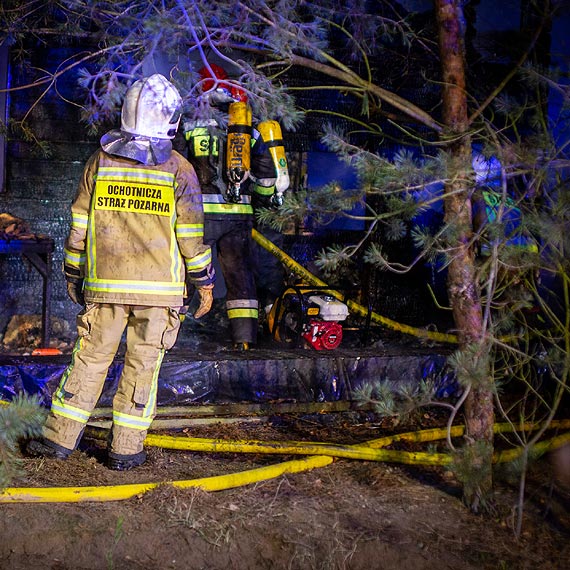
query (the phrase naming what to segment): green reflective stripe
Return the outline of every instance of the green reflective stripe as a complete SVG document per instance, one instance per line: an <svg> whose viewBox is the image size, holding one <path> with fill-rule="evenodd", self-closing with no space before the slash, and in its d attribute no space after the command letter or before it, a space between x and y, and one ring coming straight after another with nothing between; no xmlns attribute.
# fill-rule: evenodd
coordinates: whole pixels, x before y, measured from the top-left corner
<svg viewBox="0 0 570 570"><path fill-rule="evenodd" d="M514 243L505 243L505 250L522 250L536 254L540 252L536 244L519 242L518 241ZM480 249L481 255L491 255L491 248L488 244L483 244Z"/></svg>
<svg viewBox="0 0 570 570"><path fill-rule="evenodd" d="M256 183L254 186L254 192L257 194L264 196L272 196L274 193L275 189L275 185L269 186L270 187L262 186Z"/></svg>
<svg viewBox="0 0 570 570"><path fill-rule="evenodd" d="M90 217L87 230L87 258L89 262L88 266L89 276L92 279L96 279L97 275L96 266L97 262L96 249L96 234L95 230L96 224L94 212L94 200L91 200L91 206Z"/></svg>
<svg viewBox="0 0 570 570"><path fill-rule="evenodd" d="M258 301L255 299L238 299L234 300L226 301L228 319L248 318L253 319L258 319Z"/></svg>
<svg viewBox="0 0 570 570"><path fill-rule="evenodd" d="M149 295L162 295L166 296L175 295L182 295L184 291L184 282L179 281L170 283L168 282L132 282L121 280L94 279L90 277L85 280L84 289L91 291L114 293L144 294Z"/></svg>
<svg viewBox="0 0 570 570"><path fill-rule="evenodd" d="M147 430L152 422L152 418L144 418L139 416L135 416L121 413L113 411L113 424L124 427L128 428L142 431Z"/></svg>
<svg viewBox="0 0 570 570"><path fill-rule="evenodd" d="M508 196L504 196L495 192L482 191L483 198L484 198L486 214L489 221L493 221L497 218L497 214L501 204L503 202L504 212L505 213L515 212L520 215L521 211L512 198Z"/></svg>
<svg viewBox="0 0 570 570"><path fill-rule="evenodd" d="M248 308L236 308L234 309L228 309L227 314L229 319L244 318L249 318L258 319L258 309Z"/></svg>
<svg viewBox="0 0 570 570"><path fill-rule="evenodd" d="M490 206L499 206L503 200L506 207L513 208L518 208L514 200L509 196L504 196L496 192L482 191L482 194L485 202Z"/></svg>
<svg viewBox="0 0 570 570"><path fill-rule="evenodd" d="M176 227L176 234L177 238L198 237L203 237L204 233L204 225L201 223L194 224L178 224Z"/></svg>
<svg viewBox="0 0 570 570"><path fill-rule="evenodd" d="M178 281L182 267L183 259L180 253L178 243L176 237L176 232L175 228L176 224L176 216L175 209L173 206L169 224L170 232L170 258L171 262L170 273L170 278L173 283Z"/></svg>
<svg viewBox="0 0 570 570"><path fill-rule="evenodd" d="M65 370L60 380L59 384L57 388L54 392L52 396L52 402L56 399L59 403L63 403L66 393L65 389L65 385L69 376L73 369L75 364L75 360L77 352L83 347L84 341L84 337L78 336L74 345L73 351L72 351L70 363Z"/></svg>
<svg viewBox="0 0 570 570"><path fill-rule="evenodd" d="M148 430L152 422L156 405L158 386L158 376L166 350L160 350L154 368L148 400L142 412L142 416L137 416L116 411L113 411L113 423L116 425L140 431Z"/></svg>
<svg viewBox="0 0 570 570"><path fill-rule="evenodd" d="M234 214L253 214L253 209L251 205L241 204L232 204L228 203L224 204L219 204L203 203L204 214L225 214L229 215Z"/></svg>
<svg viewBox="0 0 570 570"><path fill-rule="evenodd" d="M86 257L85 252L79 253L72 252L64 248L64 263L70 266L79 268L85 265Z"/></svg>
<svg viewBox="0 0 570 570"><path fill-rule="evenodd" d="M72 221L71 223L72 227L81 228L86 228L87 226L88 219L88 215L84 214L74 213L72 211Z"/></svg>
<svg viewBox="0 0 570 570"><path fill-rule="evenodd" d="M161 349L156 362L148 401L143 411L143 417L148 418L152 421L152 419L155 413L157 397L158 387L158 378L159 374L162 364L164 356L166 352L164 349Z"/></svg>
<svg viewBox="0 0 570 570"><path fill-rule="evenodd" d="M186 259L186 264L185 264L187 272L195 272L199 270L207 267L211 264L212 260L212 256L210 247L208 250L203 253L193 257L193 258Z"/></svg>
<svg viewBox="0 0 570 570"><path fill-rule="evenodd" d="M517 234L519 235L512 235L507 237L507 241L505 245L506 248L511 248L522 249L528 251L532 253L538 253L538 247L534 239L523 235Z"/></svg>

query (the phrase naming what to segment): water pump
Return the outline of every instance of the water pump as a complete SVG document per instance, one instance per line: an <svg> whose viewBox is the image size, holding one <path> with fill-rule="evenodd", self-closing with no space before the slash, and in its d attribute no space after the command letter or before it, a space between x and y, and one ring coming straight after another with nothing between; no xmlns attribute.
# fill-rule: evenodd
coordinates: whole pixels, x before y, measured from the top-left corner
<svg viewBox="0 0 570 570"><path fill-rule="evenodd" d="M273 305L268 317L268 325L273 338L281 343L298 346L302 344L308 345L317 350L333 350L341 344L343 332L341 321L345 320L349 313L347 306L326 291L295 287L286 290Z"/></svg>

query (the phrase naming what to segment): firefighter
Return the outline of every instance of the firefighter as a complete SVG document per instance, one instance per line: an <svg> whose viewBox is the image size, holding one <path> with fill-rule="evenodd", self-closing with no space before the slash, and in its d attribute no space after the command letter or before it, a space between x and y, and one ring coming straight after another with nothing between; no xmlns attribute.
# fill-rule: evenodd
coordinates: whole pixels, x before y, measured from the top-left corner
<svg viewBox="0 0 570 570"><path fill-rule="evenodd" d="M158 373L166 351L172 347L177 337L187 280L198 289L201 302L194 316L198 318L209 312L215 275L211 262L211 248L203 244L203 217L198 180L192 167L184 157L171 148L180 120L181 97L175 87L162 75L156 74L135 82L126 93L121 112L121 130L111 130L101 138L101 147L87 161L71 210L72 220L64 251L64 270L70 299L84 306L77 319L78 337L71 360L52 398L51 410L44 427L42 439L30 441L26 449L33 455L65 459L76 448L82 432L101 393L106 376L126 328L126 349L124 365L113 401L113 426L110 434L107 466L115 470L126 470L141 465L146 459L143 443L156 411Z"/></svg>
<svg viewBox="0 0 570 570"><path fill-rule="evenodd" d="M184 121L184 131L188 146L188 159L195 168L201 185L204 210L205 244L216 246L217 255L226 285L226 306L233 348L240 351L249 350L257 341L259 306L255 275L254 243L251 235L254 224L254 200L259 199L280 202L283 191L283 183L277 190L276 183L279 175L270 149L272 142L264 139L259 130L252 127L252 118L245 91L229 80L226 71L213 63L200 70L202 92L208 93L209 106L228 113L227 131L215 118L188 120ZM287 171L283 153L284 170Z"/></svg>
<svg viewBox="0 0 570 570"><path fill-rule="evenodd" d="M475 188L472 196L473 206L473 222L474 230L481 236L478 243L479 257L489 257L492 245L497 244L499 240L491 238L486 231L489 225L495 223L501 223L503 227L505 245L513 249L515 248L522 252L537 253L538 249L536 240L521 228L522 211L511 195L502 196L501 163L494 157L487 159L480 153L474 152L472 163L475 177Z"/></svg>
<svg viewBox="0 0 570 570"><path fill-rule="evenodd" d="M537 240L522 226L523 216L521 208L513 196L513 192L509 188L509 194L503 194L501 166L499 160L494 157L487 159L480 152L475 152L472 163L475 176L475 186L472 196L472 204L473 228L478 238L476 243L479 263L484 266L491 260L493 246L502 250L499 256L494 291L494 306L508 306L510 314L516 307L523 308L526 314L536 313L537 309L533 291L540 276L535 269L536 257L539 252Z"/></svg>

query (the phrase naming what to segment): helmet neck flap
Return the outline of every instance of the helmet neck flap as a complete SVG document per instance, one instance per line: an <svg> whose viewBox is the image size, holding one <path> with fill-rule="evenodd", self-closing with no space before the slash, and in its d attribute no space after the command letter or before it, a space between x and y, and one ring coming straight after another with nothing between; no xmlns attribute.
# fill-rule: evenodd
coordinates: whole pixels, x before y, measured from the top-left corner
<svg viewBox="0 0 570 570"><path fill-rule="evenodd" d="M100 140L101 148L106 152L110 154L135 160L145 165L151 166L164 163L169 159L172 151L172 144L170 140L166 139L151 139L147 137L138 136L115 129L105 134Z"/></svg>

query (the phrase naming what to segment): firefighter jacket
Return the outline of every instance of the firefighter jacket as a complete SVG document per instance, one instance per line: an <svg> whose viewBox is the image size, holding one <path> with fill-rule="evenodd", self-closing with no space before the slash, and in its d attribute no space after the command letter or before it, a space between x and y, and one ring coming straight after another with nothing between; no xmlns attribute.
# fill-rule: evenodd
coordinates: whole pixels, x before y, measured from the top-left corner
<svg viewBox="0 0 570 570"><path fill-rule="evenodd" d="M192 167L183 156L174 150L166 162L153 166L145 166L132 160L107 154L99 149L88 160L73 203L71 229L64 248L64 272L68 279L83 279L85 302L154 306L178 307L183 305L186 276L197 287L212 283L214 278L210 247L203 244L203 216L198 181Z"/></svg>
<svg viewBox="0 0 570 570"><path fill-rule="evenodd" d="M184 125L184 134L188 144L188 159L196 171L201 187L205 219L219 221L252 221L254 209L258 204L264 206L274 193L276 176L276 170L269 149L256 129L251 130L251 169L250 176L241 186L241 195L238 203L227 202L224 196L229 185L226 170L226 134L218 125L214 119L201 121L187 121Z"/></svg>

